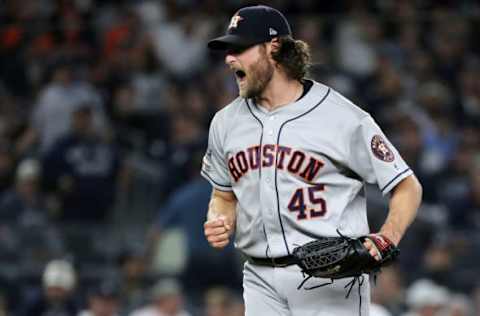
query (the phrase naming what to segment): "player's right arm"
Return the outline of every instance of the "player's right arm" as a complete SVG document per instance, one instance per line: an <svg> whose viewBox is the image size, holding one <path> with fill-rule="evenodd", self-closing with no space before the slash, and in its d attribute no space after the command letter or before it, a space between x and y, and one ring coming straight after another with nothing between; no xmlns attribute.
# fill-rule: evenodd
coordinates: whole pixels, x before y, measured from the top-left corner
<svg viewBox="0 0 480 316"><path fill-rule="evenodd" d="M228 245L235 225L236 217L236 209L237 199L232 191L221 191L213 188L211 199L210 199L206 222L204 224L204 233L210 245L215 248L221 249Z"/></svg>
<svg viewBox="0 0 480 316"><path fill-rule="evenodd" d="M213 188L211 197L208 208L207 220L204 224L204 233L210 245L215 248L220 249L228 245L231 236L233 232L236 219L236 212L237 200L233 191L229 169L227 165L227 157L225 145L226 134L228 130L228 126L227 117L224 111L230 106L227 106L213 117L210 127L209 134L208 147L202 163L201 175L210 182Z"/></svg>

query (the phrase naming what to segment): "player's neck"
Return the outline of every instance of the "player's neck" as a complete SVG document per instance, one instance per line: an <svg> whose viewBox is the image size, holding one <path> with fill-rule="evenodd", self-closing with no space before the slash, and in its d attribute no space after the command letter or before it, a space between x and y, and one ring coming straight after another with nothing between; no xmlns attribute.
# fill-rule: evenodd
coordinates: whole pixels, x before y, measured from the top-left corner
<svg viewBox="0 0 480 316"><path fill-rule="evenodd" d="M272 79L265 89L261 96L256 98L256 103L260 105L269 111L271 111L291 103L295 101L302 95L303 91L303 85L298 80L290 79L281 73L275 72Z"/></svg>

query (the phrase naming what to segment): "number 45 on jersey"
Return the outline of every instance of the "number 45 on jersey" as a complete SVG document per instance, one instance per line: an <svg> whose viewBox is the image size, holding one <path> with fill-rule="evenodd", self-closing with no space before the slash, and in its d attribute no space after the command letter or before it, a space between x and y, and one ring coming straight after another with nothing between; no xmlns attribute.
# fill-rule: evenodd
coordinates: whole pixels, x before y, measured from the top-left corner
<svg viewBox="0 0 480 316"><path fill-rule="evenodd" d="M312 187L304 188L298 188L293 194L288 205L288 209L292 212L298 212L297 219L300 220L310 219L324 216L327 210L326 203L324 199L318 196L318 192L324 191L324 184L318 184Z"/></svg>

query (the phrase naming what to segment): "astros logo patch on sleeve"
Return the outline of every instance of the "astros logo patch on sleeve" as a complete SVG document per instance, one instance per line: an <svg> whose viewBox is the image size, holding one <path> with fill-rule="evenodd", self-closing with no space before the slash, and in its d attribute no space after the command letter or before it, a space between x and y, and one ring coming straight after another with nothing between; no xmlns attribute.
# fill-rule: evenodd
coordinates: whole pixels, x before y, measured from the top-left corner
<svg viewBox="0 0 480 316"><path fill-rule="evenodd" d="M374 155L379 159L386 162L391 162L395 159L394 154L390 148L388 146L382 136L377 134L372 137L371 144L371 149Z"/></svg>

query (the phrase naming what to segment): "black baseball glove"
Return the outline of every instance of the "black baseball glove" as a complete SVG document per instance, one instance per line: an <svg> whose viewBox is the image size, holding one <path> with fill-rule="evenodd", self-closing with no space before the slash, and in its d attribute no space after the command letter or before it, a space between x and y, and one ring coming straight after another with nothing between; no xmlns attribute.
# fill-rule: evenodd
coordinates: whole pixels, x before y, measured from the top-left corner
<svg viewBox="0 0 480 316"><path fill-rule="evenodd" d="M378 272L381 267L393 262L399 253L399 249L387 238L379 234L375 234L364 236L357 238L351 238L344 236L339 233L341 237L323 237L298 247L293 250L293 255L304 273L310 277L327 278L331 280L349 277L359 277L364 273L368 274ZM377 249L380 257L379 261L375 260L370 254L368 250L363 244L366 239L370 240Z"/></svg>

